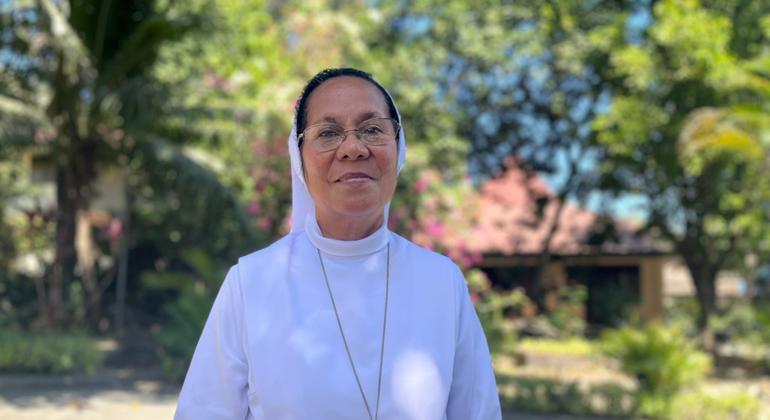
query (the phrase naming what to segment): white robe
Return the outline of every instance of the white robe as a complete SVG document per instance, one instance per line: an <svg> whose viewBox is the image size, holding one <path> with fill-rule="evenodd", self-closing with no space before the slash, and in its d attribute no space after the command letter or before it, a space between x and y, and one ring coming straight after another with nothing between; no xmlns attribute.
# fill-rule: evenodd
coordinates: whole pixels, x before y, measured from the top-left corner
<svg viewBox="0 0 770 420"><path fill-rule="evenodd" d="M383 227L372 235L359 241L337 241L322 237L316 228L292 233L264 249L241 258L229 272L219 292L197 346L179 398L175 420L256 419L260 420L309 419L360 420L369 418L345 350L316 251L320 248L345 335L371 411L375 411L385 293L387 242L390 247L390 285L379 414L379 419L418 420L494 420L502 418L488 346L459 268L447 258L413 244Z"/></svg>

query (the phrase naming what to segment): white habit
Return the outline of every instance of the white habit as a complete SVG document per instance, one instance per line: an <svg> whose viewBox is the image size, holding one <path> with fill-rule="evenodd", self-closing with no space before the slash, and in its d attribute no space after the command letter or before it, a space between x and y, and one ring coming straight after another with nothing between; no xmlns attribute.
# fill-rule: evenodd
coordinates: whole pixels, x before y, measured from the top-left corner
<svg viewBox="0 0 770 420"><path fill-rule="evenodd" d="M321 252L342 327L369 406L375 412L385 296L387 253L390 248L390 284L379 410L379 420L498 420L502 417L487 343L470 299L462 273L448 258L421 248L387 229L388 205L383 209L385 222L379 230L362 240L340 241L323 237L315 219L315 207L304 180L296 127L287 139L292 169L292 232L267 248L245 256L229 272L219 292L201 336L180 394L175 420L365 420L369 417L344 346L319 259ZM397 169L402 169L407 156L404 129L399 131Z"/></svg>
<svg viewBox="0 0 770 420"><path fill-rule="evenodd" d="M387 249L390 243L390 284L379 415L380 420L498 420L502 416L487 342L470 300L462 272L448 258L421 248L383 227L370 236L358 241L338 241L321 236L314 217L308 217L305 229L292 232L269 247L241 258L228 274L220 290L198 344L180 395L175 420L257 419L274 420L360 420L369 418L342 340L323 275L317 249L321 252L344 332L369 405L375 409L385 293Z"/></svg>

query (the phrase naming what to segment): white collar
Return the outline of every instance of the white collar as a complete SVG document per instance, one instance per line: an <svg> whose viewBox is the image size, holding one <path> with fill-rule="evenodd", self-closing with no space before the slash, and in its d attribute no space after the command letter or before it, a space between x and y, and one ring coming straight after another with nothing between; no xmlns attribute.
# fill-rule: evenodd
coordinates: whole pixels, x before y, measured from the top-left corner
<svg viewBox="0 0 770 420"><path fill-rule="evenodd" d="M377 230L368 236L358 240L345 241L324 237L313 213L308 213L305 220L305 232L310 241L316 248L329 255L341 257L351 257L367 255L374 253L382 249L388 244L389 238L389 231L385 223Z"/></svg>

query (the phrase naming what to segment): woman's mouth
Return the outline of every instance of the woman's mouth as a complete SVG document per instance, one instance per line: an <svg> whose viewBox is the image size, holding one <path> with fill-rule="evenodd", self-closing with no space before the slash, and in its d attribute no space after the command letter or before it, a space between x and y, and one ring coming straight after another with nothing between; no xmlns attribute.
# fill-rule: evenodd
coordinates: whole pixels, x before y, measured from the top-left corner
<svg viewBox="0 0 770 420"><path fill-rule="evenodd" d="M366 180L372 180L373 178L365 173L361 172L351 172L343 174L340 178L338 178L337 182L354 182Z"/></svg>

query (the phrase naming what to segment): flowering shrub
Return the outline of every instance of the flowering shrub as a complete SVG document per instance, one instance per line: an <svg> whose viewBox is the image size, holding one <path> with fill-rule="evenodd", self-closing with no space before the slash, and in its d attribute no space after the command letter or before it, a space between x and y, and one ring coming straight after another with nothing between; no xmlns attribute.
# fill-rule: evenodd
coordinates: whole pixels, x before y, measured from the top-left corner
<svg viewBox="0 0 770 420"><path fill-rule="evenodd" d="M492 354L509 354L515 352L516 331L515 316L521 313L527 305L532 305L531 301L520 288L504 291L499 291L492 288L489 279L481 270L473 269L466 274L470 294L485 333Z"/></svg>
<svg viewBox="0 0 770 420"><path fill-rule="evenodd" d="M466 238L475 223L475 212L477 201L477 194L469 179L453 179L432 168L424 167L401 175L403 180L395 196L389 219L390 228L402 234L417 244L446 255L456 262L463 270L468 269L480 261L480 255L468 250Z"/></svg>

